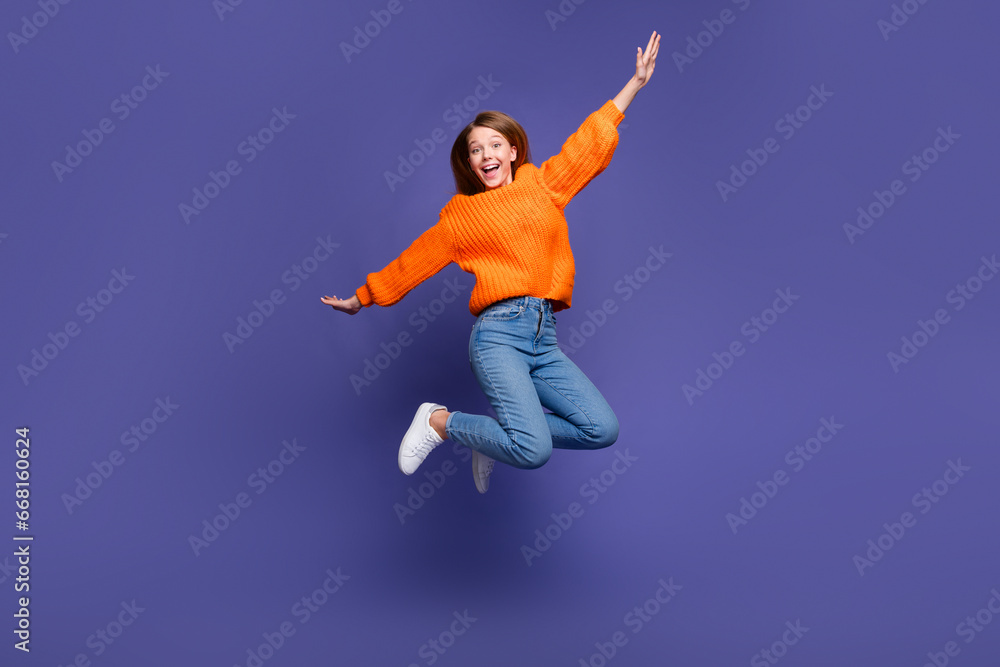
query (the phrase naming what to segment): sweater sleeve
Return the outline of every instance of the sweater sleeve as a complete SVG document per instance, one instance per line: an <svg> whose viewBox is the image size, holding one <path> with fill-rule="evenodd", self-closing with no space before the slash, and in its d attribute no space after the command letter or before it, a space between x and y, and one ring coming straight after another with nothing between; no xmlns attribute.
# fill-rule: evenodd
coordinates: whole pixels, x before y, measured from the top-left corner
<svg viewBox="0 0 1000 667"><path fill-rule="evenodd" d="M617 128L624 116L610 98L602 107L588 116L577 131L566 140L559 154L553 156L541 164L540 169L543 181L552 193L554 203L561 209L595 177L607 167L613 155L619 139Z"/></svg>
<svg viewBox="0 0 1000 667"><path fill-rule="evenodd" d="M390 306L396 303L419 284L436 274L453 261L455 257L455 241L454 232L449 224L442 218L436 225L427 230L411 243L409 247L379 272L367 274L366 283L358 288L355 293L362 305L366 307L376 304L383 306Z"/></svg>

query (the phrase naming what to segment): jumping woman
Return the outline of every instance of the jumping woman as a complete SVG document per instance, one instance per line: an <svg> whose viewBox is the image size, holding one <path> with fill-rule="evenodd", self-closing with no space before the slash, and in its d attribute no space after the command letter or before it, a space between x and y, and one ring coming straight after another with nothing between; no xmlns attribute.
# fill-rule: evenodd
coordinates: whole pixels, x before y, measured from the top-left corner
<svg viewBox="0 0 1000 667"><path fill-rule="evenodd" d="M348 299L324 296L321 302L352 315L373 304L388 307L398 302L415 287L453 262L477 278L468 307L475 317L468 348L470 366L498 418L455 411L430 401L420 405L398 451L398 465L405 474L413 474L428 454L448 437L472 449L473 476L479 493L486 493L495 460L522 469L535 469L548 462L553 448L588 450L611 446L619 435L618 419L598 389L557 345L555 312L570 308L575 271L564 210L571 199L608 166L618 142L617 127L631 101L652 77L660 38L654 30L645 50L637 49L635 74L618 94L592 113L566 141L560 152L537 167L531 163L528 140L521 125L501 111L483 111L456 137L450 157L457 192L441 211L439 220L382 270L367 275L367 281Z"/></svg>

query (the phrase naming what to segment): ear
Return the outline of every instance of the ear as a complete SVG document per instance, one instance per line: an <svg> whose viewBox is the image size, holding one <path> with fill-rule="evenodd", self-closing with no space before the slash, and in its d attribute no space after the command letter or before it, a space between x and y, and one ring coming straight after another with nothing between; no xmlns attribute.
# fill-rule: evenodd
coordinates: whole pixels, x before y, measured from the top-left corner
<svg viewBox="0 0 1000 667"><path fill-rule="evenodd" d="M516 160L517 154L517 148L516 146L512 144L511 146L512 162Z"/></svg>

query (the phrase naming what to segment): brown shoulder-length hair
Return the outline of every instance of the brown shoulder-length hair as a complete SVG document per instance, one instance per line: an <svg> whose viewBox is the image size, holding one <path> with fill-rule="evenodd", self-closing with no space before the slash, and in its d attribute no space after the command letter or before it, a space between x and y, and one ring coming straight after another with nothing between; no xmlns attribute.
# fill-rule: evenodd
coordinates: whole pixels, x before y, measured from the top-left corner
<svg viewBox="0 0 1000 667"><path fill-rule="evenodd" d="M475 173L469 163L468 136L474 127L486 127L495 130L517 149L517 155L511 167L512 179L518 167L526 162L531 163L529 144L527 136L521 125L509 115L498 111L488 110L479 113L472 122L461 131L453 145L450 159L457 192L464 195L472 195L486 192L486 186Z"/></svg>

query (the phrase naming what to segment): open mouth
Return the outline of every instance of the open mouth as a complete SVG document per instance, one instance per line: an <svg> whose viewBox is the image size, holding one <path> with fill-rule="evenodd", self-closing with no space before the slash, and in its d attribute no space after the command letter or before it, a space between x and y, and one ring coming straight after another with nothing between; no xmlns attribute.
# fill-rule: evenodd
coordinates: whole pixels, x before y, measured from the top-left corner
<svg viewBox="0 0 1000 667"><path fill-rule="evenodd" d="M493 164L485 167L482 170L486 178L490 178L494 177L499 170L499 164Z"/></svg>

